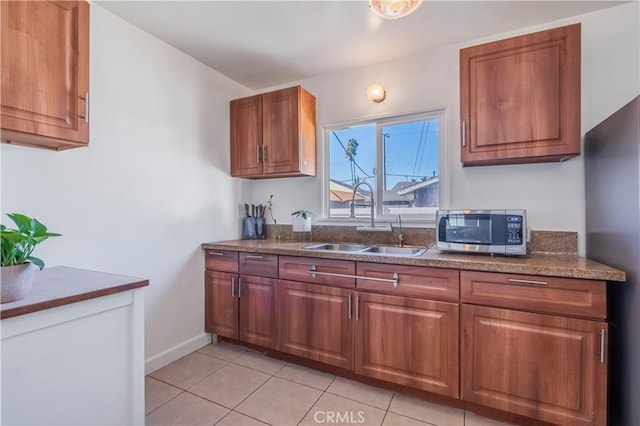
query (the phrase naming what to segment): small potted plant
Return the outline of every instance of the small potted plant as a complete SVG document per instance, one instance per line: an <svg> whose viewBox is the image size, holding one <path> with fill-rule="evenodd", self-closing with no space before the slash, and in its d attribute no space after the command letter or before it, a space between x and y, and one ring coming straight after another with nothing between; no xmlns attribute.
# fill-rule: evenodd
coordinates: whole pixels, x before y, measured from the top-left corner
<svg viewBox="0 0 640 426"><path fill-rule="evenodd" d="M47 227L36 219L18 213L6 214L16 225L18 229L10 229L0 223L0 251L1 293L0 304L25 298L31 288L33 277L33 265L37 266L41 271L44 267L44 262L40 259L31 255L36 246L50 237L60 236L60 234L48 232Z"/></svg>
<svg viewBox="0 0 640 426"><path fill-rule="evenodd" d="M311 232L311 219L312 213L306 210L299 210L290 214L293 216L292 227L293 232Z"/></svg>

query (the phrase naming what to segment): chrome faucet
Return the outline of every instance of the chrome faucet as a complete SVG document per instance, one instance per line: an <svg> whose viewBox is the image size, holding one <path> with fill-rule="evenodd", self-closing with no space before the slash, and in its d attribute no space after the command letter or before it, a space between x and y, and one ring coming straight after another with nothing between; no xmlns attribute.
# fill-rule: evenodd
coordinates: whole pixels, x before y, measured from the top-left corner
<svg viewBox="0 0 640 426"><path fill-rule="evenodd" d="M397 215L397 219L399 223L399 227L398 244L399 247L403 247L403 242L404 240L402 222L401 215Z"/></svg>
<svg viewBox="0 0 640 426"><path fill-rule="evenodd" d="M371 207L370 224L371 228L374 228L374 191L371 185L364 181L357 183L353 190L352 198L350 208L350 214L349 218L355 218L355 199L357 190L361 185L365 185L369 188L371 196Z"/></svg>

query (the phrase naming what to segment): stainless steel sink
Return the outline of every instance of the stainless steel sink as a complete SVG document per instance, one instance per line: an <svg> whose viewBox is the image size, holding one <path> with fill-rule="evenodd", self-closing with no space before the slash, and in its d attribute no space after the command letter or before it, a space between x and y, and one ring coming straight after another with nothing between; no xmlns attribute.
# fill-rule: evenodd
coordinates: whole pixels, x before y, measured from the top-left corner
<svg viewBox="0 0 640 426"><path fill-rule="evenodd" d="M307 246L303 249L311 250L326 251L349 252L354 253L373 254L395 256L405 256L416 257L421 255L428 249L424 247L408 247L386 246L371 246L362 244L348 243L321 243Z"/></svg>
<svg viewBox="0 0 640 426"><path fill-rule="evenodd" d="M370 253L383 254L387 255L408 256L419 256L423 254L427 249L423 247L408 247L386 246L373 246L368 248L365 252Z"/></svg>
<svg viewBox="0 0 640 426"><path fill-rule="evenodd" d="M334 243L336 244L328 243L322 243L320 244L312 245L304 247L304 249L315 250L341 251L344 252L358 252L366 250L371 247L366 245L361 244L341 243Z"/></svg>

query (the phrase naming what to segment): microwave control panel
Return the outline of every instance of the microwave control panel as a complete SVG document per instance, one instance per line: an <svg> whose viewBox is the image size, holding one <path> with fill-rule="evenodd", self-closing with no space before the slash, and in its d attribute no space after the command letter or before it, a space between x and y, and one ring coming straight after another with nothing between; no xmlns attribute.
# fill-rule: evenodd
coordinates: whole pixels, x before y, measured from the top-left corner
<svg viewBox="0 0 640 426"><path fill-rule="evenodd" d="M523 242L523 217L518 215L506 215L507 229L507 236L506 241L507 245L521 245Z"/></svg>

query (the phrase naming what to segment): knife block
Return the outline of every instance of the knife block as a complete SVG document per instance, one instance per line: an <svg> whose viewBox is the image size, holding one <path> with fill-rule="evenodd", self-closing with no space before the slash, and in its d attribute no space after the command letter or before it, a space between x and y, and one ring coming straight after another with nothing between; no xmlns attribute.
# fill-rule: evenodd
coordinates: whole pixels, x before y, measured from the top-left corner
<svg viewBox="0 0 640 426"><path fill-rule="evenodd" d="M242 240L255 240L266 239L266 227L265 221L263 217L245 217L242 221Z"/></svg>

